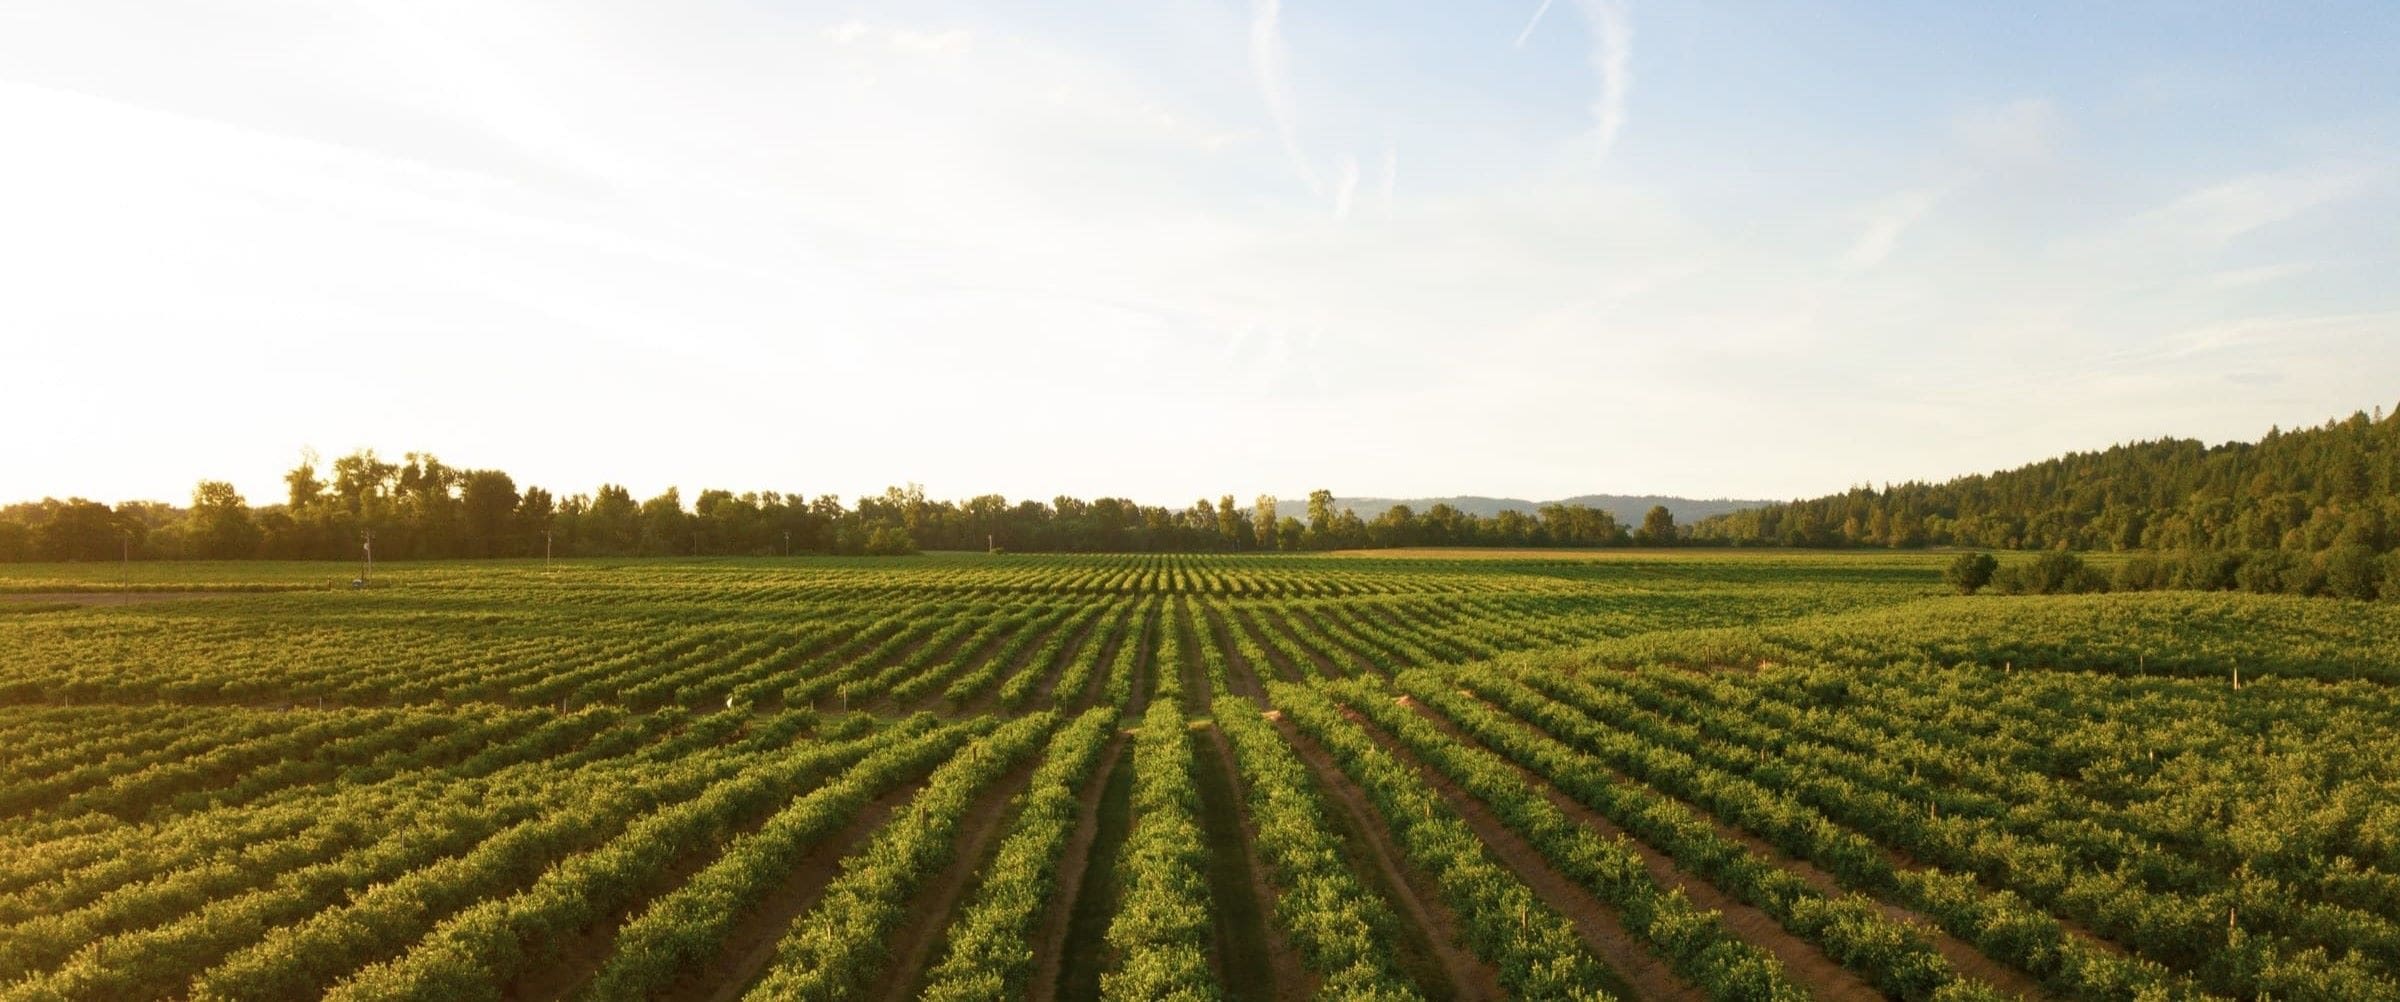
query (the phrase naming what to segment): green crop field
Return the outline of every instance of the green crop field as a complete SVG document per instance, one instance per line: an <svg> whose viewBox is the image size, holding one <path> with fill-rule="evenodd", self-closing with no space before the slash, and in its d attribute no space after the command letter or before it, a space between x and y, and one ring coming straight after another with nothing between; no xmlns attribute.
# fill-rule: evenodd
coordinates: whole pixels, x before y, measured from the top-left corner
<svg viewBox="0 0 2400 1002"><path fill-rule="evenodd" d="M1278 999L2388 999L2400 987L2400 604L2208 592L1959 597L1942 584L1943 553L1401 553L1313 556L1152 555L450 562L378 566L364 589L349 564L249 562L0 566L0 999Z"/></svg>

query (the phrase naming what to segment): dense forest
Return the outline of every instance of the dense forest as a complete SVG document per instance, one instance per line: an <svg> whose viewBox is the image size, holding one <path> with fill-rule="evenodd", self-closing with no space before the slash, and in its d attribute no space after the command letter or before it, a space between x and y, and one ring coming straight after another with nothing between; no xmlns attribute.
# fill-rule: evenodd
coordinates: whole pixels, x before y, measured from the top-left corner
<svg viewBox="0 0 2400 1002"><path fill-rule="evenodd" d="M518 483L504 471L452 468L430 455L411 453L395 464L364 450L337 459L322 473L313 455L286 473L283 503L254 507L227 482L201 482L186 508L148 501L110 505L79 498L18 504L0 510L0 561L81 561L129 559L350 559L369 548L383 559L529 556L895 554L927 549L999 549L1033 551L1241 551L1413 546L1591 546L1672 543L1678 530L1663 507L1632 528L1600 509L1564 504L1482 518L1438 503L1420 514L1400 505L1365 521L1322 490L1287 508L1268 496L1240 508L1230 494L1180 510L1114 498L1013 502L994 494L955 502L928 500L918 486L896 487L846 506L836 496L704 490L688 502L675 488L643 501L616 484L565 497Z"/></svg>
<svg viewBox="0 0 2400 1002"><path fill-rule="evenodd" d="M1701 520L1688 531L1694 542L1815 547L1948 545L2001 549L2157 550L2168 551L2280 550L2313 553L2349 546L2384 552L2400 544L2400 413L2385 416L2380 409L2292 433L2273 429L2260 442L2207 446L2198 441L2173 439L2121 445L2101 451L2073 453L2020 468L1935 483L1910 483L1772 505Z"/></svg>

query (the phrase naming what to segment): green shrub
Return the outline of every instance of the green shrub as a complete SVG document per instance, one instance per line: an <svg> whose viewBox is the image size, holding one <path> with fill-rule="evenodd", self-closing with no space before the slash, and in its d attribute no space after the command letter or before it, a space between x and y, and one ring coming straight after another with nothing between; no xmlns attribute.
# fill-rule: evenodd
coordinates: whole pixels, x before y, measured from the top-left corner
<svg viewBox="0 0 2400 1002"><path fill-rule="evenodd" d="M2109 584L2106 575L2088 565L2076 554L2065 551L2047 551L2026 564L2015 564L2000 568L1993 578L1993 586L2006 593L2043 595L2106 592Z"/></svg>
<svg viewBox="0 0 2400 1002"><path fill-rule="evenodd" d="M1991 582L1999 564L1992 555L1982 552L1962 553L1945 569L1944 580L1962 594L1971 595Z"/></svg>
<svg viewBox="0 0 2400 1002"><path fill-rule="evenodd" d="M2170 568L2155 555L2145 553L2133 556L2119 567L2112 580L2111 589L2115 591L2146 591L2167 587L2172 576Z"/></svg>

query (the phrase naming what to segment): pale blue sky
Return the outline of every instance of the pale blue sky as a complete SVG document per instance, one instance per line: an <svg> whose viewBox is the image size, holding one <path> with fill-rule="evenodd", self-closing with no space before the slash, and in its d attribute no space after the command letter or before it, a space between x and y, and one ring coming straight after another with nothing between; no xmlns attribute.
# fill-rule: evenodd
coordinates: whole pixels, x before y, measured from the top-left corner
<svg viewBox="0 0 2400 1002"><path fill-rule="evenodd" d="M420 449L570 493L613 479L641 493L715 486L856 494L913 479L937 496L1119 493L1166 504L1219 493L1803 495L1864 481L1950 477L2138 437L2239 438L2400 400L2400 5L1832 4L1166 2L1134 4L59 2L0 2L0 338L6 345L0 496L183 497L199 477L228 477L263 503L299 450Z"/></svg>

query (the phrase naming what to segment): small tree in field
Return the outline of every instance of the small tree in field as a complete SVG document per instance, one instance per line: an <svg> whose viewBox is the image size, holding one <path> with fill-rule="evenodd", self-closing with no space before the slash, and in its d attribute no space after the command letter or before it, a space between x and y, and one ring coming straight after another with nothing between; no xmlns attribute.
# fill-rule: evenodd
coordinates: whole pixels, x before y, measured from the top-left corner
<svg viewBox="0 0 2400 1002"><path fill-rule="evenodd" d="M1998 567L1998 561L1989 553L1976 552L1962 554L1950 564L1944 573L1944 580L1964 595L1972 595L1990 582Z"/></svg>

